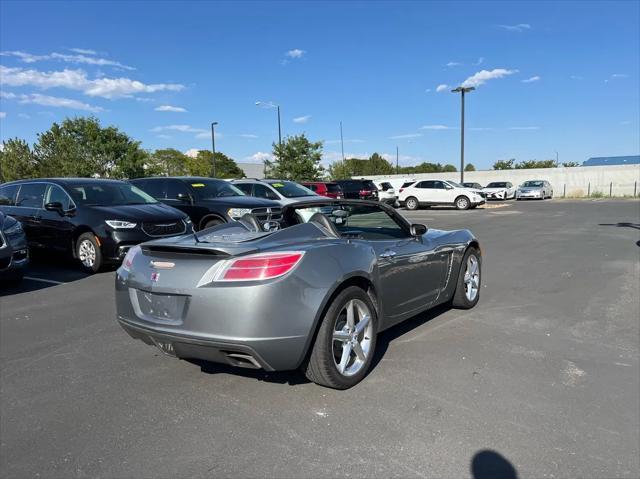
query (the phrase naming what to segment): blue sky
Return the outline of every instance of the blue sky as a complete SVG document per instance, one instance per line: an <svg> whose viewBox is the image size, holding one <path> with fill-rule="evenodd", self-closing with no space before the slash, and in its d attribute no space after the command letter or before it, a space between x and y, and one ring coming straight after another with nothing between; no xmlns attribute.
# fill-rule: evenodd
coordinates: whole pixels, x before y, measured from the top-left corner
<svg viewBox="0 0 640 479"><path fill-rule="evenodd" d="M104 123L118 126L149 149L173 147L182 150L210 148L210 121L218 121L216 147L238 161L257 161L267 156L277 135L276 111L254 106L257 100L281 104L283 134L306 133L311 140L324 140L325 163L340 157L339 122L343 122L346 156L363 156L376 151L394 157L397 144L402 165L426 161L458 164L460 99L449 90L464 82L478 88L466 97L466 160L485 170L499 159L549 159L558 151L560 161L580 161L592 156L638 154L640 150L640 3L636 1L508 2L138 2L0 2L0 137L5 139L16 136L35 142L36 135L67 116L94 114Z"/></svg>

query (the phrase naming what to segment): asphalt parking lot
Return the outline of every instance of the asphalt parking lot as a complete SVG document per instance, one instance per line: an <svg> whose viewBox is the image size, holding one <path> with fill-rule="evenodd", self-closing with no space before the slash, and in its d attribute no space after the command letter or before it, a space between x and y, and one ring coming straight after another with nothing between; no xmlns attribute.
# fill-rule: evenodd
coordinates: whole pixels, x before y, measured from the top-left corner
<svg viewBox="0 0 640 479"><path fill-rule="evenodd" d="M5 288L0 299L0 476L5 477L375 477L495 477L498 472L526 477L640 477L640 326L640 202L633 200L570 201L554 200L542 202L509 202L506 206L466 211L439 209L404 212L408 218L436 229L470 228L480 239L484 256L481 300L473 311L439 309L415 318L381 334L373 369L363 382L349 391L334 391L308 383L299 373L268 373L174 360L127 336L115 322L112 272L87 277L59 260L38 258L21 288Z"/></svg>

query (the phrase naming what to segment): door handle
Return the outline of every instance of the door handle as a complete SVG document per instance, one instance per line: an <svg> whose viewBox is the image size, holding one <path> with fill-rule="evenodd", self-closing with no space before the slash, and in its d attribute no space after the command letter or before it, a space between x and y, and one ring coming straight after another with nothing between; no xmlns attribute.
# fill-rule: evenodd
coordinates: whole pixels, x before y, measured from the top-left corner
<svg viewBox="0 0 640 479"><path fill-rule="evenodd" d="M393 258L395 257L397 253L394 251L391 250L387 250L380 254L380 258Z"/></svg>

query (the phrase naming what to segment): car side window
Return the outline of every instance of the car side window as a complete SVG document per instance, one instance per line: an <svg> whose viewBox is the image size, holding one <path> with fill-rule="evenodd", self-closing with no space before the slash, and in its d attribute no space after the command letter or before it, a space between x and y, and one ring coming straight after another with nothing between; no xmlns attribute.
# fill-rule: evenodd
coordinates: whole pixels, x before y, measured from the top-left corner
<svg viewBox="0 0 640 479"><path fill-rule="evenodd" d="M134 183L135 186L143 190L144 192L157 199L165 199L165 180L145 180L143 181Z"/></svg>
<svg viewBox="0 0 640 479"><path fill-rule="evenodd" d="M16 206L36 208L42 208L46 186L46 183L28 183L22 185L20 189L16 203Z"/></svg>
<svg viewBox="0 0 640 479"><path fill-rule="evenodd" d="M166 180L166 198L171 199L178 199L178 195L182 194L183 195L189 195L190 193L186 185L182 181L178 180Z"/></svg>
<svg viewBox="0 0 640 479"><path fill-rule="evenodd" d="M422 181L415 185L416 188L423 189L432 189L433 187L433 181Z"/></svg>
<svg viewBox="0 0 640 479"><path fill-rule="evenodd" d="M56 185L49 185L46 194L44 204L55 202L62 204L62 208L66 211L71 209L75 206L72 201L69 195L60 187Z"/></svg>
<svg viewBox="0 0 640 479"><path fill-rule="evenodd" d="M314 184L309 184L311 185L307 185L308 188L315 192L317 192L318 188L318 186Z"/></svg>
<svg viewBox="0 0 640 479"><path fill-rule="evenodd" d="M252 184L250 183L241 183L237 184L234 184L237 188L241 190L244 194L249 195L251 195L252 191Z"/></svg>
<svg viewBox="0 0 640 479"><path fill-rule="evenodd" d="M267 199L278 200L279 198L272 190L265 185L261 184L254 184L254 196Z"/></svg>
<svg viewBox="0 0 640 479"><path fill-rule="evenodd" d="M15 206L15 202L17 193L20 185L7 185L0 187L0 205L5 206Z"/></svg>
<svg viewBox="0 0 640 479"><path fill-rule="evenodd" d="M441 181L433 181L433 188L436 189L446 189L446 188L445 184Z"/></svg>

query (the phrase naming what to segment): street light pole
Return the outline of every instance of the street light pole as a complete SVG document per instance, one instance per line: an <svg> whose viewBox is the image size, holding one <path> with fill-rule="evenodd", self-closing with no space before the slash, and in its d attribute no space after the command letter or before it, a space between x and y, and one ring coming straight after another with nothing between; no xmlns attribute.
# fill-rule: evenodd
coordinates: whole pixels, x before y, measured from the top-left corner
<svg viewBox="0 0 640 479"><path fill-rule="evenodd" d="M214 127L219 123L217 122L212 122L211 124L212 146L212 177L215 178L216 176L216 172L215 153L215 132Z"/></svg>
<svg viewBox="0 0 640 479"><path fill-rule="evenodd" d="M450 91L456 93L461 93L461 147L460 170L460 183L464 183L464 136L465 114L465 93L475 90L475 87L464 87L460 86Z"/></svg>
<svg viewBox="0 0 640 479"><path fill-rule="evenodd" d="M559 157L557 150L555 153L556 153L556 165L555 163L556 169L559 165L559 161L558 157Z"/></svg>
<svg viewBox="0 0 640 479"><path fill-rule="evenodd" d="M278 144L280 145L282 144L281 125L280 106L275 104L271 101L267 102L259 101L255 101L255 105L259 107L268 109L273 108L277 108L278 131Z"/></svg>
<svg viewBox="0 0 640 479"><path fill-rule="evenodd" d="M396 175L399 174L399 149L397 145L396 148Z"/></svg>
<svg viewBox="0 0 640 479"><path fill-rule="evenodd" d="M346 169L344 153L343 131L342 125L342 121L340 121L340 130L341 146L342 160L343 174L346 180Z"/></svg>
<svg viewBox="0 0 640 479"><path fill-rule="evenodd" d="M279 144L280 146L282 145L281 128L280 105L277 106L278 125Z"/></svg>

